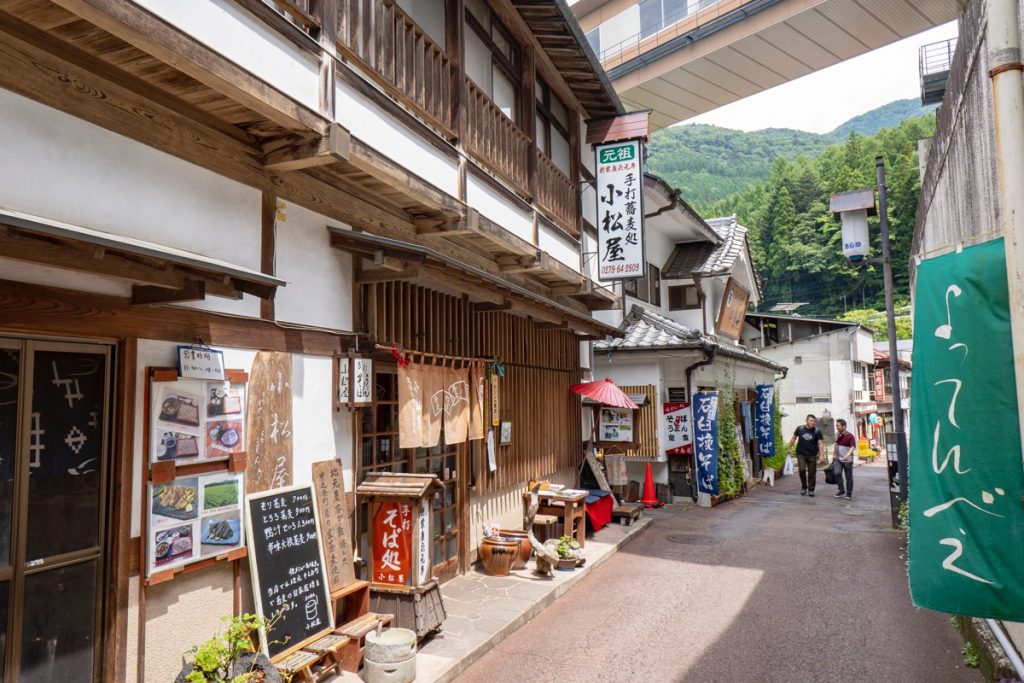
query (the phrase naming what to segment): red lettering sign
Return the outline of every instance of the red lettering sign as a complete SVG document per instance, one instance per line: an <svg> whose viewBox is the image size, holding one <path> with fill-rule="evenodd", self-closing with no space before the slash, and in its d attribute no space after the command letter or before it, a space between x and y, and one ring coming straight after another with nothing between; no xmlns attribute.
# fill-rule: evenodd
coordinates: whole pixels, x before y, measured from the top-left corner
<svg viewBox="0 0 1024 683"><path fill-rule="evenodd" d="M374 518L373 529L373 543L374 543L372 580L377 583L404 585L410 577L411 564L411 541L412 511L409 503L389 502L381 504Z"/></svg>

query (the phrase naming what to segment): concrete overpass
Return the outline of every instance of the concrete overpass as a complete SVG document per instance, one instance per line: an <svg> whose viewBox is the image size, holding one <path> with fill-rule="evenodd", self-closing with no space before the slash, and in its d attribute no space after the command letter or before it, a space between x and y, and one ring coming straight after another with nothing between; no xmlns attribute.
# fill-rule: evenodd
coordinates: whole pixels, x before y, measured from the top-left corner
<svg viewBox="0 0 1024 683"><path fill-rule="evenodd" d="M635 109L653 109L652 126L662 128L958 18L962 0L577 0L569 4L626 106ZM842 97L837 83L835 97Z"/></svg>

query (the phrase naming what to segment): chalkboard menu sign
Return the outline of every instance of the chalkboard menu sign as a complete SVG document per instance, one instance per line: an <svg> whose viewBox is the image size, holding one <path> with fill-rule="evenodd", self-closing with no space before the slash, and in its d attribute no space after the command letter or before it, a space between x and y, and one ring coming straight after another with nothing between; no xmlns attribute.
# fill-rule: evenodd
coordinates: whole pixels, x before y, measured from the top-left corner
<svg viewBox="0 0 1024 683"><path fill-rule="evenodd" d="M246 519L251 561L251 571L257 613L273 623L272 627L260 633L263 652L272 658L298 646L305 641L332 628L334 624L321 545L316 502L312 486L308 485L261 492L247 496L248 513Z"/></svg>

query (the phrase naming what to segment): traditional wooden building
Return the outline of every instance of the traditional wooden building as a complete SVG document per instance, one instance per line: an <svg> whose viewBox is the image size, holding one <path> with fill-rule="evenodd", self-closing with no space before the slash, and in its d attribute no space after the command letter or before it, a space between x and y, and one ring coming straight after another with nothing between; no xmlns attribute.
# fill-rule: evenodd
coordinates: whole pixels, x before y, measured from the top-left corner
<svg viewBox="0 0 1024 683"><path fill-rule="evenodd" d="M480 522L516 523L521 513L520 489L531 478L572 481L583 448L580 404L567 390L589 364L589 342L619 332L591 312L620 306L617 296L589 279L584 260L594 244L591 152L582 146L587 121L617 115L623 109L563 1L517 0L5 0L0 3L0 461L0 660L6 680L156 681L173 679L187 650L220 628L220 618L252 607L244 549L203 555L185 528L159 538L153 509L178 500L160 494L176 477L245 474L246 490L310 481L313 460L340 459L348 492L367 473L382 470L437 473L445 486L434 502L432 549L436 575L444 578L465 570L473 559ZM379 346L428 364L502 368L495 420L511 423L510 438L488 459L482 440L418 449L398 448L396 360ZM207 398L167 393L181 344L223 353L233 387ZM351 409L337 406L338 370L350 354L374 360L369 401ZM247 417L194 434L232 401L234 386L247 386ZM217 462L181 465L204 448L217 450ZM367 521L355 510L356 533L361 536Z"/></svg>

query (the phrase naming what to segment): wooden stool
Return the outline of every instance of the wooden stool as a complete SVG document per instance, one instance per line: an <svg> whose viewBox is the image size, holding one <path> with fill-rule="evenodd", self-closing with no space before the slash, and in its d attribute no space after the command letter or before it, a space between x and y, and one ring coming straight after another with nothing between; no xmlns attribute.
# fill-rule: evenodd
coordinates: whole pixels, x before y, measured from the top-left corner
<svg viewBox="0 0 1024 683"><path fill-rule="evenodd" d="M341 668L347 671L357 672L361 666L365 649L365 636L370 632L376 630L379 624L383 627L389 626L394 619L393 615L369 612L346 624L333 633L337 636L344 636L349 642L341 648Z"/></svg>
<svg viewBox="0 0 1024 683"><path fill-rule="evenodd" d="M612 519L618 521L620 525L624 525L631 526L634 521L638 519L641 515L643 507L638 504L622 503L612 511Z"/></svg>
<svg viewBox="0 0 1024 683"><path fill-rule="evenodd" d="M343 659L342 651L350 642L350 637L334 634L328 634L304 647L303 651L310 652L325 660L325 668L318 673L318 677L330 672L340 673Z"/></svg>
<svg viewBox="0 0 1024 683"><path fill-rule="evenodd" d="M300 681L306 681L311 683L317 680L312 671L312 666L320 660L320 656L313 653L300 650L289 655L281 660L274 662L274 665L281 673Z"/></svg>
<svg viewBox="0 0 1024 683"><path fill-rule="evenodd" d="M533 528L534 534L541 543L553 538L555 539L559 538L558 529L559 517L553 515L537 514L534 519Z"/></svg>

